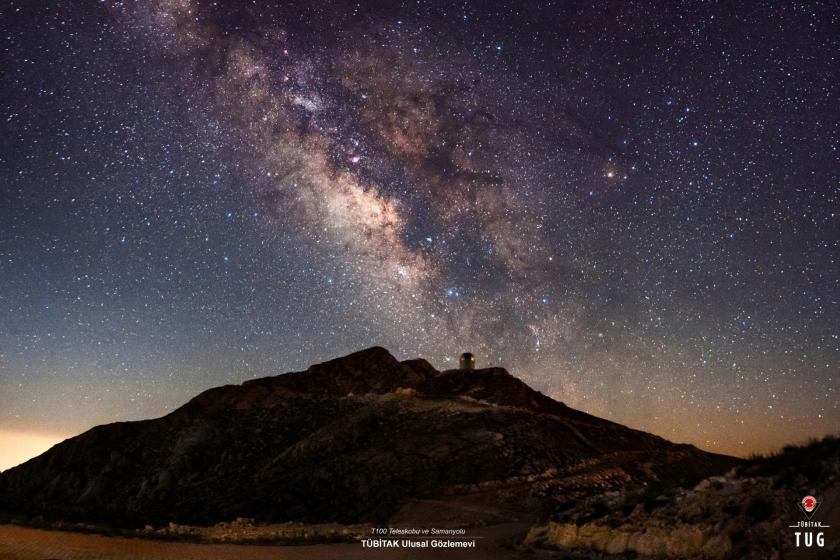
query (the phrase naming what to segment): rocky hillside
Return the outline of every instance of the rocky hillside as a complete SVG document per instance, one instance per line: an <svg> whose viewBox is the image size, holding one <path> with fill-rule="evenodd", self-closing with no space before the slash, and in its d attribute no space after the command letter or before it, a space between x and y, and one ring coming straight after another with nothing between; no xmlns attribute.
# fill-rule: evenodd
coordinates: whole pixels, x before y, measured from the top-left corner
<svg viewBox="0 0 840 560"><path fill-rule="evenodd" d="M526 546L537 549L553 548L575 553L578 558L624 558L637 555L647 558L677 559L700 558L711 560L737 559L799 558L820 559L839 558L840 548L830 529L814 529L814 533L824 530L826 538L823 546L796 546L795 530L788 526L804 519L796 504L805 495L814 495L822 502L813 519L834 528L840 521L840 439L830 437L801 447L789 446L779 455L747 461L723 475L706 478L693 487L661 482L594 495L560 507L550 517L549 521L533 527L525 539Z"/></svg>
<svg viewBox="0 0 840 560"><path fill-rule="evenodd" d="M438 371L422 359L399 362L383 348L372 348L296 372L208 390L161 419L103 425L65 441L35 459L0 474L0 509L5 512L128 526L169 523L205 525L246 517L268 522L346 523L376 521L479 523L515 519L530 520L558 508L562 501L658 481L676 481L686 485L731 468L737 460L707 453L576 411L535 391L502 369Z"/></svg>

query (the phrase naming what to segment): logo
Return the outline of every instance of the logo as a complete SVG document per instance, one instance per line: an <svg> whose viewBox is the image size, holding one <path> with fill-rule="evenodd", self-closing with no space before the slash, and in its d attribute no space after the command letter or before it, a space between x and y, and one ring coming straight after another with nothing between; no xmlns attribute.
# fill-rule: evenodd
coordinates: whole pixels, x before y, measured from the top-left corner
<svg viewBox="0 0 840 560"><path fill-rule="evenodd" d="M826 536L824 530L831 527L819 521L812 520L812 518L819 507L821 502L812 495L806 495L797 502L798 508L807 520L800 520L788 526L793 529L797 529L793 534L795 545L798 548L802 546L810 548L815 546L821 548L825 547Z"/></svg>
<svg viewBox="0 0 840 560"><path fill-rule="evenodd" d="M820 503L814 496L808 495L800 500L798 505L800 509L808 520L810 520L818 508Z"/></svg>

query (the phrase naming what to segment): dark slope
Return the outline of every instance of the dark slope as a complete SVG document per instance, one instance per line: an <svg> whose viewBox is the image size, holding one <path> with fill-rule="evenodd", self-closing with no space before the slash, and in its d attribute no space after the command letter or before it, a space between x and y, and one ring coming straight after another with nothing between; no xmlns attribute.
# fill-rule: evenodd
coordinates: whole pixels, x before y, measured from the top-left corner
<svg viewBox="0 0 840 560"><path fill-rule="evenodd" d="M730 468L736 460L707 453L576 411L535 391L502 369L438 372L424 360L398 361L383 348L371 348L297 372L208 390L162 419L104 425L65 441L35 459L0 474L0 511L119 524L166 523L208 524L244 516L273 521L383 521L399 513L404 519L413 502L436 500L443 503L492 502L496 509L530 514L550 509L556 500L659 479L698 479Z"/></svg>

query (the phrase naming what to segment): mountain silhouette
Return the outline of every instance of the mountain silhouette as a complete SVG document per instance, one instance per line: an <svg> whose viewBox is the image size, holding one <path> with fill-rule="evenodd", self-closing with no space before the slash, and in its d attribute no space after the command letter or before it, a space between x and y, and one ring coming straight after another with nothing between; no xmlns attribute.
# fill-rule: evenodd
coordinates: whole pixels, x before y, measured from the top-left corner
<svg viewBox="0 0 840 560"><path fill-rule="evenodd" d="M62 442L40 456L0 474L0 510L7 513L126 526L169 523L207 525L243 517L272 522L381 522L385 521L475 523L509 519L533 519L564 501L624 487L669 481L688 483L731 469L738 459L708 453L578 411L537 392L501 368L438 371L424 360L397 361L386 349L374 347L296 372L210 389L162 418L102 425Z"/></svg>

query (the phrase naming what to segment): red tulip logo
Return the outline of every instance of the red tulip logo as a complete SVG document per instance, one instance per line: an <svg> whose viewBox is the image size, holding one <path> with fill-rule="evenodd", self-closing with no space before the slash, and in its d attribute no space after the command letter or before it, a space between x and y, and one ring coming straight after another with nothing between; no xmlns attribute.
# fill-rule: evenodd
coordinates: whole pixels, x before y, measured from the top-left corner
<svg viewBox="0 0 840 560"><path fill-rule="evenodd" d="M813 512L817 505L817 501L815 497L811 496L806 496L801 500L802 508L808 513Z"/></svg>
<svg viewBox="0 0 840 560"><path fill-rule="evenodd" d="M821 503L813 496L807 495L798 502L798 506L807 519L810 520Z"/></svg>

